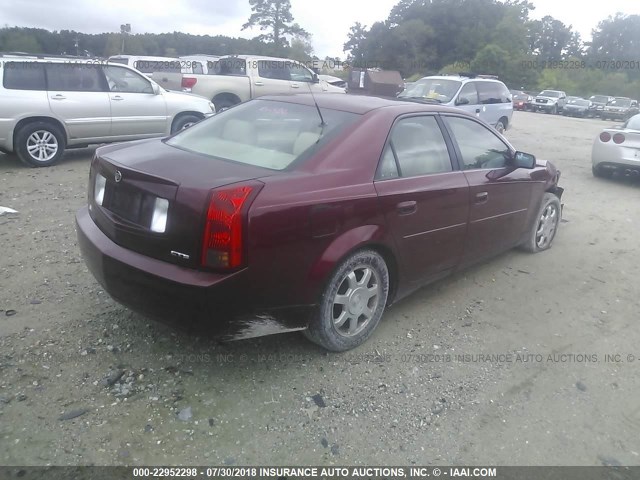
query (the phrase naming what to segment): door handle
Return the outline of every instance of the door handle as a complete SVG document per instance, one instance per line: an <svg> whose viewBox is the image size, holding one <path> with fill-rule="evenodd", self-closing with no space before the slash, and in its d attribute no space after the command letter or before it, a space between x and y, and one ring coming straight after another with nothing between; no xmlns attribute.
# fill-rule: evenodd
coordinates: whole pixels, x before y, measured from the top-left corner
<svg viewBox="0 0 640 480"><path fill-rule="evenodd" d="M110 98L113 98L111 99L116 101L120 101L124 100L124 98L118 95Z"/></svg>
<svg viewBox="0 0 640 480"><path fill-rule="evenodd" d="M415 201L406 201L397 204L396 208L399 215L407 215L415 213L417 210L417 202Z"/></svg>
<svg viewBox="0 0 640 480"><path fill-rule="evenodd" d="M56 94L56 95L51 97L51 99L56 100L63 100L67 98L64 95L60 94Z"/></svg>
<svg viewBox="0 0 640 480"><path fill-rule="evenodd" d="M481 193L477 193L475 197L475 202L477 205L486 203L488 200L488 192L479 192Z"/></svg>
<svg viewBox="0 0 640 480"><path fill-rule="evenodd" d="M300 86L300 85L296 83L293 83L289 85L293 88L299 88Z"/></svg>
<svg viewBox="0 0 640 480"><path fill-rule="evenodd" d="M264 86L264 83L260 81L255 81L254 84L256 86Z"/></svg>

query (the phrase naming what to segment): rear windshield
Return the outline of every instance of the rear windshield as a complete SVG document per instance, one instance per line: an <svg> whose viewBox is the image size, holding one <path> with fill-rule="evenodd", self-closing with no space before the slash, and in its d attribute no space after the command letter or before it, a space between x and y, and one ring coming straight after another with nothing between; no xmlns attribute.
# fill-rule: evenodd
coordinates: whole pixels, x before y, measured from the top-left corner
<svg viewBox="0 0 640 480"><path fill-rule="evenodd" d="M357 119L361 115L335 110L321 109L324 125L322 125L316 106L310 106L271 100L254 100L236 106L220 113L185 130L167 140L166 144L189 151L213 157L275 170L283 170L302 157L306 157L318 147Z"/></svg>

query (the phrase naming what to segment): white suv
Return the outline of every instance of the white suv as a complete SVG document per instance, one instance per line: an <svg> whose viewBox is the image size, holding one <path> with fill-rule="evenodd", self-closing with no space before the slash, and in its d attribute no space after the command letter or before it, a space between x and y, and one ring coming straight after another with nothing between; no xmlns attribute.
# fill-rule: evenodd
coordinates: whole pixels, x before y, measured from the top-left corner
<svg viewBox="0 0 640 480"><path fill-rule="evenodd" d="M97 60L10 56L0 56L0 151L16 154L26 164L37 167L50 166L60 160L65 148L82 147L93 144L134 140L168 135L191 125L215 113L215 108L209 100L195 95L167 91L136 70L127 66Z"/></svg>

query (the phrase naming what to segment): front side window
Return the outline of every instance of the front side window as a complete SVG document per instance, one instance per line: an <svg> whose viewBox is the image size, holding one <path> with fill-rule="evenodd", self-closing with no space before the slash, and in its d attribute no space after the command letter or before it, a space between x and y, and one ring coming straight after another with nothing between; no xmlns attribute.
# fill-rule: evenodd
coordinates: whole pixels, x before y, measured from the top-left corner
<svg viewBox="0 0 640 480"><path fill-rule="evenodd" d="M391 133L390 141L382 158L378 174L378 179L391 178L395 176L410 177L449 172L453 170L447 146L439 126L434 116L402 118L395 124Z"/></svg>
<svg viewBox="0 0 640 480"><path fill-rule="evenodd" d="M115 66L103 66L103 70L107 80L110 91L114 92L129 93L143 93L152 94L153 90L152 86L148 79L129 69Z"/></svg>
<svg viewBox="0 0 640 480"><path fill-rule="evenodd" d="M289 66L290 78L292 81L309 82L313 81L313 75L308 69L301 65L297 64L292 64Z"/></svg>
<svg viewBox="0 0 640 480"><path fill-rule="evenodd" d="M458 104L463 104L476 105L479 103L478 94L475 82L469 82L463 86L459 94L458 99Z"/></svg>
<svg viewBox="0 0 640 480"><path fill-rule="evenodd" d="M456 117L446 117L447 122L458 145L462 158L464 170L483 169L493 169L502 168L508 165L511 154L510 148L503 142L489 129L483 125L471 119Z"/></svg>
<svg viewBox="0 0 640 480"><path fill-rule="evenodd" d="M28 90L46 90L45 72L43 63L33 62L7 62L4 66L3 86L7 89Z"/></svg>

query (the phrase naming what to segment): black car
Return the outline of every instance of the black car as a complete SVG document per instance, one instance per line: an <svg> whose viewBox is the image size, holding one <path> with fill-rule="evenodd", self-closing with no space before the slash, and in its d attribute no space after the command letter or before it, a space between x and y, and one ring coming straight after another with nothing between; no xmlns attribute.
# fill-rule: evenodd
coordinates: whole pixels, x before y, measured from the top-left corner
<svg viewBox="0 0 640 480"><path fill-rule="evenodd" d="M616 120L626 120L639 113L638 101L625 97L617 97L606 105L601 115L602 119L605 120L610 118Z"/></svg>
<svg viewBox="0 0 640 480"><path fill-rule="evenodd" d="M592 95L589 99L595 107L596 116L600 116L601 117L604 110L607 104L612 101L615 97L607 95Z"/></svg>
<svg viewBox="0 0 640 480"><path fill-rule="evenodd" d="M585 118L596 116L596 108L590 100L585 99L577 97L568 101L563 110L563 115L568 116L582 117Z"/></svg>

